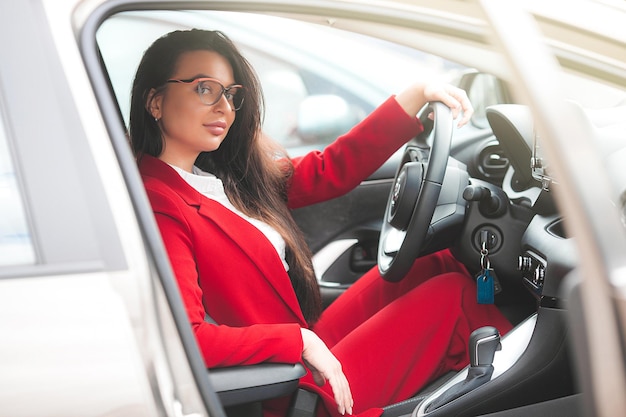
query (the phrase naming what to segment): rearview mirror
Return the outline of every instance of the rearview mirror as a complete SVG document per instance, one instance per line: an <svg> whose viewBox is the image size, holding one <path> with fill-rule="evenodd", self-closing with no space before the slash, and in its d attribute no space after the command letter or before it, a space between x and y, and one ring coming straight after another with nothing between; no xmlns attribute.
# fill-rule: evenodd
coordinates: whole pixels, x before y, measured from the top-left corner
<svg viewBox="0 0 626 417"><path fill-rule="evenodd" d="M489 124L486 115L486 111L487 107L497 104L507 104L512 103L508 89L504 83L498 78L490 74L483 73L473 70L463 73L457 85L466 91L471 102L474 108L474 114L470 122L476 127L481 128L488 128Z"/></svg>

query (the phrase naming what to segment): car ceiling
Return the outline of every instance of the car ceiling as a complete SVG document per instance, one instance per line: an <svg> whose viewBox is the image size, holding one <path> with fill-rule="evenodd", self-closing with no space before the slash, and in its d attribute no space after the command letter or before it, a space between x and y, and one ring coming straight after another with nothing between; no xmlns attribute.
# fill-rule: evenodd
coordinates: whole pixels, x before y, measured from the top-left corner
<svg viewBox="0 0 626 417"><path fill-rule="evenodd" d="M491 32L479 1L441 0L436 2L424 0L383 0L374 2L361 1L357 7L353 2L336 1L328 2L328 8L320 1L320 9L329 11L327 16L289 13L290 17L379 37L442 56L468 66L486 70L504 79L511 78L506 65L497 51L496 38ZM626 77L626 33L623 29L623 23L626 19L626 3L622 1L572 0L564 13L563 3L530 0L523 3L524 7L531 12L545 39L564 69L602 80L609 80L613 85L622 86ZM598 16L598 4L601 8L602 18ZM588 15L595 15L599 18L589 19Z"/></svg>
<svg viewBox="0 0 626 417"><path fill-rule="evenodd" d="M503 79L511 79L512 75L497 49L497 37L491 32L483 8L484 0L324 0L293 2L287 0L270 2L261 0L207 1L135 1L136 9L155 8L167 8L169 3L175 4L175 8L206 9L259 12L288 17L374 36L423 50L480 70L486 70ZM570 0L565 13L563 3L538 0L528 0L523 3L524 8L531 11L547 42L565 69L600 79L608 80L614 85L623 86L626 78L626 63L623 58L626 53L626 35L622 22L626 21L626 2L619 0ZM85 9L94 10L95 2L86 2ZM594 19L586 18L591 14L590 7L595 7L593 11ZM79 13L75 15L87 17L89 13ZM598 5L602 10L602 16L598 16Z"/></svg>

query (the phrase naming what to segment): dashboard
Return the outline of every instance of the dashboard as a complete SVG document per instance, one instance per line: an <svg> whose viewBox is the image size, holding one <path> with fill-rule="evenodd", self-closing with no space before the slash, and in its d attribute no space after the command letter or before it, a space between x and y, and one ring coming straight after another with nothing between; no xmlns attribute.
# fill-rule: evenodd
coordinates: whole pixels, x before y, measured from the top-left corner
<svg viewBox="0 0 626 417"><path fill-rule="evenodd" d="M559 186L559 180L553 170L549 159L542 148L542 139L535 129L531 112L526 106L513 104L500 104L487 108L487 118L494 134L511 163L501 188L509 198L511 210L527 209L530 213L517 248L516 275L533 296L545 304L557 304L561 296L560 290L563 279L577 264L576 247L565 226L564 220L559 213L554 200L554 189ZM626 227L626 172L623 168L626 155L626 106L612 108L608 112L596 110L586 111L574 103L567 103L579 109L580 117L587 121L591 140L597 141L600 151L605 158L615 184L614 203L621 211L623 222ZM500 227L510 219L492 220ZM507 262L512 262L513 253L506 254ZM502 238L517 239L517 235L506 235ZM581 160L581 169L585 169L584 160Z"/></svg>

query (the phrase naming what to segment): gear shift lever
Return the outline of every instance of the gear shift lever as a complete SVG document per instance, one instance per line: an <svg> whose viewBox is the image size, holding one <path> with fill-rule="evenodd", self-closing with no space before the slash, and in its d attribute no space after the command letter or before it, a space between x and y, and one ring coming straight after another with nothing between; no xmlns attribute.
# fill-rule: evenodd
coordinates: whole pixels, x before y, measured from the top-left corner
<svg viewBox="0 0 626 417"><path fill-rule="evenodd" d="M469 344L470 366L473 367L475 366L492 365L495 353L497 350L501 350L500 337L498 330L494 327L486 326L476 330L470 335Z"/></svg>
<svg viewBox="0 0 626 417"><path fill-rule="evenodd" d="M499 332L495 327L487 326L478 329L471 333L469 340L469 347L470 363L467 376L465 380L454 385L447 390L427 406L426 412L430 412L438 408L471 391L490 380L494 369L492 364L496 350L500 350L501 348Z"/></svg>

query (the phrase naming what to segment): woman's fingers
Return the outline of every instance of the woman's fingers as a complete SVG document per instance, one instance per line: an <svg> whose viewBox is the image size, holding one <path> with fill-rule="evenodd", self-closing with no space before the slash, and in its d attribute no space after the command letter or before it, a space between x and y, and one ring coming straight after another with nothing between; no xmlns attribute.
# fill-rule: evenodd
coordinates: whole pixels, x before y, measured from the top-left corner
<svg viewBox="0 0 626 417"><path fill-rule="evenodd" d="M454 108L453 111L454 118L456 119L460 111L462 112L463 116L458 123L458 127L465 125L471 118L474 112L473 107L465 91L461 89L455 87L451 87L451 91L449 93L455 100L459 107Z"/></svg>
<svg viewBox="0 0 626 417"><path fill-rule="evenodd" d="M325 378L331 386L338 409L341 414L352 414L353 401L348 381L343 372L340 365L338 367L334 366L329 375L325 375Z"/></svg>
<svg viewBox="0 0 626 417"><path fill-rule="evenodd" d="M428 84L424 90L424 95L427 101L439 101L443 103L451 109L453 118L456 119L461 112L463 116L459 121L457 125L460 127L466 124L471 118L474 111L471 103L465 91L457 87L447 84Z"/></svg>
<svg viewBox="0 0 626 417"><path fill-rule="evenodd" d="M332 387L336 403L337 403L339 412L342 414L352 414L353 402L348 382L342 371L341 373L334 378L329 378L328 381L331 386Z"/></svg>
<svg viewBox="0 0 626 417"><path fill-rule="evenodd" d="M303 359L306 365L311 371L316 384L322 386L327 380L330 385L339 411L342 415L347 414L352 414L353 400L349 384L340 363L319 337L309 330L301 328L303 340Z"/></svg>

